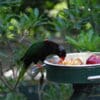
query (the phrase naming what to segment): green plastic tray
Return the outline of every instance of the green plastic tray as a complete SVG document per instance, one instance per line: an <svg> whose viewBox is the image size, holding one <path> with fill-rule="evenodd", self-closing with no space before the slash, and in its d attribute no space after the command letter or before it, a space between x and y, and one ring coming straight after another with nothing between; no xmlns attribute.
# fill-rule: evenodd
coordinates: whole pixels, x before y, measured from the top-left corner
<svg viewBox="0 0 100 100"><path fill-rule="evenodd" d="M83 65L73 66L74 65L70 66L66 66L64 65L54 64L47 61L49 60L46 60L44 61L47 74L47 78L50 82L51 81L59 83L100 83L100 64ZM94 53L100 55L100 52L99 52Z"/></svg>

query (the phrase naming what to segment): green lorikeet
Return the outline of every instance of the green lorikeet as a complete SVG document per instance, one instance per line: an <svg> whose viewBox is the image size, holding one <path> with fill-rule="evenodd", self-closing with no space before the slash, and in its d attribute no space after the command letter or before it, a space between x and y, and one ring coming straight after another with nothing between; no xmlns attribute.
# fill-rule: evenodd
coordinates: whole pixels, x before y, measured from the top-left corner
<svg viewBox="0 0 100 100"><path fill-rule="evenodd" d="M28 68L32 62L35 64L36 64L40 61L42 61L43 62L46 58L48 55L55 54L59 56L60 57L64 58L66 54L66 52L63 46L59 45L56 43L52 41L48 40L44 40L44 41L37 42L32 44L28 49L24 55L21 59L22 63L23 61L23 66L20 72L16 83L15 86L16 87L20 80L24 75Z"/></svg>

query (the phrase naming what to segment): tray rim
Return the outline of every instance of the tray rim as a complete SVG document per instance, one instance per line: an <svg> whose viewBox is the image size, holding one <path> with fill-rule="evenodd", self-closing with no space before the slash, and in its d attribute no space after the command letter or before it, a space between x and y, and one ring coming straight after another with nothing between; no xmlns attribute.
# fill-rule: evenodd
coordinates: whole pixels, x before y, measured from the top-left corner
<svg viewBox="0 0 100 100"><path fill-rule="evenodd" d="M45 61L44 59L44 64L47 65L51 66L52 68L53 66L63 68L61 67L66 68L70 67L73 68L81 68L85 67L86 68L91 67L92 68L96 67L100 67L100 64L89 64L85 65L87 64L79 65L69 65L57 64L51 63L46 59ZM77 52L73 53L67 53L70 54L80 54L83 53L81 54L86 53L99 54L100 54L100 52Z"/></svg>

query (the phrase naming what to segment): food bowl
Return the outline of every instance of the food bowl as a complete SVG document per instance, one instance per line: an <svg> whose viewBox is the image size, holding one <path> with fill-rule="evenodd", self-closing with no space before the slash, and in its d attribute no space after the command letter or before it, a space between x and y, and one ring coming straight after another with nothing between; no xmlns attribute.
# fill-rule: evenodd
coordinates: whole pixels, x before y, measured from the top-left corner
<svg viewBox="0 0 100 100"><path fill-rule="evenodd" d="M48 61L54 57L49 58L44 61L47 74L47 78L50 82L51 81L59 83L100 83L100 64L88 64L87 66L86 61L90 55L91 56L93 54L100 55L100 52L83 52L79 53L71 53L67 54L67 57L71 57L74 58L78 57L82 60L83 64L81 65L69 65L55 64Z"/></svg>

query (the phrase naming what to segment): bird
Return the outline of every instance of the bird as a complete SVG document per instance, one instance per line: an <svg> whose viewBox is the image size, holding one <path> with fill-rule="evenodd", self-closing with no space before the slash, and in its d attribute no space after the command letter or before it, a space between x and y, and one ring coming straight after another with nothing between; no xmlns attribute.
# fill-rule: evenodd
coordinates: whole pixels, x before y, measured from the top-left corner
<svg viewBox="0 0 100 100"><path fill-rule="evenodd" d="M64 59L66 55L66 51L64 47L62 45L58 44L55 42L51 40L41 40L43 41L39 41L32 44L26 51L24 55L25 56L22 56L20 60L23 64L21 71L19 73L17 80L15 84L15 88L16 88L21 79L22 78L29 67L31 63L37 64L39 61L43 62L46 58L47 56L55 54L59 56L60 58Z"/></svg>

